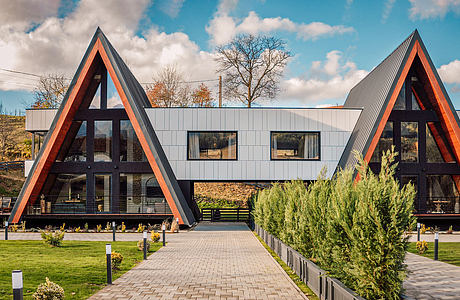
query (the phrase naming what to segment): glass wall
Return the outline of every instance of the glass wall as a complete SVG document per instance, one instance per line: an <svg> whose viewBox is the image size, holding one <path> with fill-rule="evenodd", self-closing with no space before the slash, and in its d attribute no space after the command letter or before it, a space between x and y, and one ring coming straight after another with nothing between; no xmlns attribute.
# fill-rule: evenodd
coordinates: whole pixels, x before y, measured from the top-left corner
<svg viewBox="0 0 460 300"><path fill-rule="evenodd" d="M110 75L111 74L107 74L107 108L124 108L120 97L117 91L114 83Z"/></svg>
<svg viewBox="0 0 460 300"><path fill-rule="evenodd" d="M418 122L401 122L401 161L406 162L418 162Z"/></svg>
<svg viewBox="0 0 460 300"><path fill-rule="evenodd" d="M458 180L458 176L442 175L427 175L427 200L428 212L435 213L459 213L458 203L456 208L456 205L459 201L459 195L457 187L453 177L456 177Z"/></svg>
<svg viewBox="0 0 460 300"><path fill-rule="evenodd" d="M130 120L120 120L120 161L127 162L143 161L147 161L146 157L143 150L139 140L138 139Z"/></svg>
<svg viewBox="0 0 460 300"><path fill-rule="evenodd" d="M56 161L61 162L85 162L87 159L87 150L86 146L87 138L86 134L87 132L87 121L73 121L70 127L67 132L67 135L64 141L56 158Z"/></svg>
<svg viewBox="0 0 460 300"><path fill-rule="evenodd" d="M86 213L86 174L50 174L48 178L49 182L53 182L49 192L40 197L42 200L42 213Z"/></svg>
<svg viewBox="0 0 460 300"><path fill-rule="evenodd" d="M111 184L112 186L111 174L94 174L95 188L95 198L96 212L111 212Z"/></svg>
<svg viewBox="0 0 460 300"><path fill-rule="evenodd" d="M217 160L237 160L237 132L188 132L188 160L195 160L206 159Z"/></svg>
<svg viewBox="0 0 460 300"><path fill-rule="evenodd" d="M393 145L393 122L389 121L388 121L384 128L378 143L373 153L373 155L370 162L381 162L381 157L383 152L390 150L392 145Z"/></svg>
<svg viewBox="0 0 460 300"><path fill-rule="evenodd" d="M311 160L320 160L320 132L271 132L271 159L278 159Z"/></svg>
<svg viewBox="0 0 460 300"><path fill-rule="evenodd" d="M94 162L108 162L112 161L112 121L94 121Z"/></svg>
<svg viewBox="0 0 460 300"><path fill-rule="evenodd" d="M153 173L149 174L127 173L120 173L120 213L145 213L170 214L171 212L160 187Z"/></svg>

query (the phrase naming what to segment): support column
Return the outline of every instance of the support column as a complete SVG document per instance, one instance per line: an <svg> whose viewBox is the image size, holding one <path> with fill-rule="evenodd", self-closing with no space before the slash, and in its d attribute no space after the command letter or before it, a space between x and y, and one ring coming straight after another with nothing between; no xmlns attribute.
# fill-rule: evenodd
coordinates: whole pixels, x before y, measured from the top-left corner
<svg viewBox="0 0 460 300"><path fill-rule="evenodd" d="M35 134L33 131L32 136L32 142L31 157L32 160L35 160Z"/></svg>

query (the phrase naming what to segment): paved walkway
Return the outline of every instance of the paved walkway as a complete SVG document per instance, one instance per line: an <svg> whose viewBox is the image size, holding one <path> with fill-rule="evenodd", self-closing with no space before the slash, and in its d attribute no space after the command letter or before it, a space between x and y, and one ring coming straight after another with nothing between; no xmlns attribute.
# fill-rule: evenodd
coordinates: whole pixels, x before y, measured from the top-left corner
<svg viewBox="0 0 460 300"><path fill-rule="evenodd" d="M409 275L402 286L406 289L405 294L411 298L416 299L460 299L460 267L434 260L410 253L407 253L405 262L408 266Z"/></svg>
<svg viewBox="0 0 460 300"><path fill-rule="evenodd" d="M439 235L439 242L460 242L460 235L459 233L449 234L442 233L440 234ZM428 242L434 242L434 234L422 234L420 238L420 240L424 240ZM410 242L416 242L417 240L417 235L416 233L414 234L410 234L409 239Z"/></svg>
<svg viewBox="0 0 460 300"><path fill-rule="evenodd" d="M184 234L179 238L172 241L134 268L115 281L113 285L107 286L89 299L242 299L307 299L304 295L291 280L255 237L245 224L202 224L197 225L195 230Z"/></svg>

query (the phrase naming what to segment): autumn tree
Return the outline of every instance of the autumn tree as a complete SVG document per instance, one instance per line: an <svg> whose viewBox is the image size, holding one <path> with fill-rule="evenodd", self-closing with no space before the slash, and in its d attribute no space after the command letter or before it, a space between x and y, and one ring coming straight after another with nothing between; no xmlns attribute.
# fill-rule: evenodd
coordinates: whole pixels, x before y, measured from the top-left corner
<svg viewBox="0 0 460 300"><path fill-rule="evenodd" d="M217 71L224 74L224 87L226 95L242 102L249 107L259 98L273 99L279 91L279 82L288 61L291 56L290 52L286 48L286 43L282 40L274 37L260 36L256 36L248 34L242 34L236 36L230 43L216 48L217 55L216 60L219 66Z"/></svg>
<svg viewBox="0 0 460 300"><path fill-rule="evenodd" d="M169 65L164 67L156 76L153 84L146 87L146 92L150 102L153 107L183 107L190 106L191 102L191 89L189 85L185 83L183 74L173 65Z"/></svg>
<svg viewBox="0 0 460 300"><path fill-rule="evenodd" d="M0 101L0 161L5 161L9 160L8 154L11 149L15 147L15 141L13 140L14 134L14 125L12 121L10 116L9 116L4 108L2 103Z"/></svg>
<svg viewBox="0 0 460 300"><path fill-rule="evenodd" d="M192 94L192 100L193 106L200 107L213 107L214 105L213 100L210 89L209 89L207 85L203 83L201 83L199 87L194 90Z"/></svg>
<svg viewBox="0 0 460 300"><path fill-rule="evenodd" d="M36 87L33 92L34 102L32 105L33 108L58 108L62 101L66 93L69 86L68 81L63 74L51 74L46 76L42 76L38 82Z"/></svg>

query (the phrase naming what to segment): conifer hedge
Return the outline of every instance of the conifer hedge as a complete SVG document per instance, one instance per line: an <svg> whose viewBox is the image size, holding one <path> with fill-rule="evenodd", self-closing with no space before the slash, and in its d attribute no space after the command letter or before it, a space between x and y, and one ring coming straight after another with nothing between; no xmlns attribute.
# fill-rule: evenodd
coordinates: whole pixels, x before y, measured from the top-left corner
<svg viewBox="0 0 460 300"><path fill-rule="evenodd" d="M368 299L399 299L406 272L404 260L408 242L405 232L416 221L412 214L415 194L414 186L409 184L400 189L399 183L394 177L396 165L393 160L396 154L393 150L383 154L380 174L376 175L371 172L361 157L356 168L339 171L332 179L327 179L323 170L318 179L307 187L301 180L274 184L271 188L259 192L254 203L254 218L256 223L308 258L362 296Z"/></svg>

